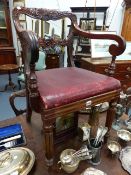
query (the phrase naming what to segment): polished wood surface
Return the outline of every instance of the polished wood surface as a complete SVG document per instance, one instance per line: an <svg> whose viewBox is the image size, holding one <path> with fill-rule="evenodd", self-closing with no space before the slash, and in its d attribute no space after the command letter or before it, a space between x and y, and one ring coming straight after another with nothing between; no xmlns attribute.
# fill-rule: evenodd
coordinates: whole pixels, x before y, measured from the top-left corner
<svg viewBox="0 0 131 175"><path fill-rule="evenodd" d="M5 65L0 65L0 71L10 71L18 69L20 67L16 64L3 64Z"/></svg>
<svg viewBox="0 0 131 175"><path fill-rule="evenodd" d="M116 63L115 74L113 76L117 79L121 81L122 86L123 90L125 90L129 87L131 87L131 80L130 82L131 76L131 60L126 60L126 57L125 60L116 60L115 63ZM106 70L107 70L111 60L111 58L84 58L84 56L81 60L81 68L82 68L93 71L98 73L105 74L106 74Z"/></svg>
<svg viewBox="0 0 131 175"><path fill-rule="evenodd" d="M5 0L1 0L1 14L3 14L0 18L1 18L0 35L0 65L5 64L16 64L16 55L15 50L13 46L12 31L10 16L9 1ZM4 22L5 19L5 24Z"/></svg>
<svg viewBox="0 0 131 175"><path fill-rule="evenodd" d="M60 60L59 55L55 54L47 54L46 57L46 62L45 60L46 64L46 69L49 69L61 67L59 65L59 58Z"/></svg>
<svg viewBox="0 0 131 175"><path fill-rule="evenodd" d="M29 174L30 175L66 175L66 174L63 170L59 170L57 163L58 162L61 151L62 151L67 148L73 148L77 150L78 149L82 146L82 143L77 137L70 140L66 140L63 144L56 145L55 152L55 159L54 164L52 167L48 168L45 163L44 156L44 148L43 137L44 135L42 131L42 123L40 117L35 114L33 114L31 123L27 123L26 120L25 116L19 116L15 118L3 121L0 122L0 127L2 127L8 125L17 123L21 123L22 126L26 137L27 145L25 145L25 146L33 151L36 157L35 165L34 166L32 170ZM121 163L117 157L112 157L110 156L108 151L106 145L103 145L102 148L101 157L101 161L100 165L94 166L96 168L102 170L108 174L109 175L128 175L128 173L122 168ZM79 175L87 168L92 166L89 162L85 160L86 161L81 161L77 170L73 173L71 174L75 175Z"/></svg>
<svg viewBox="0 0 131 175"><path fill-rule="evenodd" d="M16 64L16 58L15 49L12 47L0 47L0 65L7 64Z"/></svg>

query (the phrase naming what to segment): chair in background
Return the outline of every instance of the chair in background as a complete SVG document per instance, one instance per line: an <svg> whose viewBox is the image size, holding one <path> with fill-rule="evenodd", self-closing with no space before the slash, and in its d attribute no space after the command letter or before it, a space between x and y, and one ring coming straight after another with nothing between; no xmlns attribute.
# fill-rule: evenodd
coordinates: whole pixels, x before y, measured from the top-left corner
<svg viewBox="0 0 131 175"><path fill-rule="evenodd" d="M57 118L64 115L65 118L68 113L76 112L75 116L77 120L78 116L77 110L78 111L84 108L97 105L97 104L105 102L109 102L109 108L107 112L106 122L105 124L108 128L110 132L110 130L114 116L114 110L115 106L120 94L121 88L120 82L114 78L96 73L83 69L74 67L73 57L72 53L73 49L73 35L81 36L86 38L95 39L108 39L115 40L119 45L110 45L109 51L112 56L112 61L108 68L107 74L111 76L114 72L115 66L115 60L116 56L123 53L125 48L125 43L122 38L116 35L110 34L92 34L82 30L78 27L77 22L76 16L70 12L66 12L51 10L44 9L19 7L13 10L13 17L16 30L21 42L23 53L25 60L24 64L25 68L26 82L26 94L27 102L30 108L35 111L41 114L41 117L43 124L45 151L45 160L47 165L50 166L53 164L54 152L54 124ZM37 38L37 35L33 31L24 30L20 24L19 18L20 14L24 14L33 18L46 21L51 20L57 20L62 19L66 17L70 19L71 23L71 27L69 31L68 39L51 39ZM67 47L68 59L68 67L51 69L46 70L42 71L35 71L35 64L39 57L39 47L47 48L46 47L54 46L56 45L60 45L63 47ZM27 114L27 120L30 121L31 120L31 116ZM109 131L107 135L108 137Z"/></svg>
<svg viewBox="0 0 131 175"><path fill-rule="evenodd" d="M35 70L38 71L44 70L46 67L45 63L46 55L44 51L39 51L39 57L35 67ZM24 66L22 65L20 69L19 74L17 78L18 79L19 91L21 88L21 83L24 83L25 85L25 79L24 70Z"/></svg>

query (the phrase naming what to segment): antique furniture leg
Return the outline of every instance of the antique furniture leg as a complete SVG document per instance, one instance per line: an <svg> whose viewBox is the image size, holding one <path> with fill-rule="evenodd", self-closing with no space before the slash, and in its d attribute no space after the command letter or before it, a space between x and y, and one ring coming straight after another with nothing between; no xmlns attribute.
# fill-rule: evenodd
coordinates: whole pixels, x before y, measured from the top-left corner
<svg viewBox="0 0 131 175"><path fill-rule="evenodd" d="M5 92L9 86L10 87L14 90L16 86L12 81L11 74L10 70L8 70L8 81L9 81L7 85L5 87Z"/></svg>
<svg viewBox="0 0 131 175"><path fill-rule="evenodd" d="M51 166L53 165L54 151L54 142L53 133L54 125L52 124L47 124L47 126L45 121L43 121L44 123L43 122L44 136L45 151L45 157L46 157L45 159L47 166Z"/></svg>
<svg viewBox="0 0 131 175"><path fill-rule="evenodd" d="M17 68L19 68L17 64L4 64L0 66L0 70L3 71L9 72L8 73L8 83L9 84L5 85L5 92L9 86L10 87L14 90L16 86L12 81L11 75L11 71L15 71L19 69Z"/></svg>
<svg viewBox="0 0 131 175"><path fill-rule="evenodd" d="M105 124L108 128L108 132L105 137L105 141L106 143L107 139L109 136L112 125L115 115L115 108L117 104L117 102L113 100L109 102L109 109L107 110L106 123Z"/></svg>
<svg viewBox="0 0 131 175"><path fill-rule="evenodd" d="M26 90L25 89L12 93L10 97L9 96L9 101L11 106L13 110L16 115L17 116L26 112L26 110L20 110L22 109L18 110L15 106L14 101L16 97L25 97L26 95Z"/></svg>

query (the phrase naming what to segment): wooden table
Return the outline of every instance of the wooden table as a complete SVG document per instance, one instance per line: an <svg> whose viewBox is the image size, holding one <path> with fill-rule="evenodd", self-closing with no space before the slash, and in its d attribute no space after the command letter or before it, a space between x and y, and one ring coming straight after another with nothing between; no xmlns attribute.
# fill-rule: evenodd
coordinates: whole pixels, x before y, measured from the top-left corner
<svg viewBox="0 0 131 175"><path fill-rule="evenodd" d="M23 116L19 116L15 118L3 121L0 122L0 127L11 124L17 123L21 123L23 127L24 132L26 137L27 143L26 147L27 147L33 151L36 157L36 160L35 165L32 170L29 174L32 175L66 175L66 173L61 170L61 172L58 168L57 163L59 159L59 156L62 150L68 148L73 148L77 150L82 144L78 139L79 138L69 140L68 142L58 145L57 146L55 150L56 157L54 162L55 162L54 166L49 168L47 167L44 161L44 154L42 125L41 119L39 116L33 115L32 117L32 121L30 124L26 122L26 118ZM101 164L95 167L105 172L109 175L128 175L128 174L121 166L121 165L120 161L116 158L114 156L114 158L110 156L106 146L107 145L103 146L101 156ZM92 165L85 160L85 161L80 162L79 167L76 172L72 173L74 175L80 175L84 170Z"/></svg>
<svg viewBox="0 0 131 175"><path fill-rule="evenodd" d="M20 67L16 64L3 64L5 65L0 65L0 71L7 71L8 73L8 84L5 85L5 92L9 86L10 87L14 90L16 86L12 81L11 74L11 72L16 70Z"/></svg>

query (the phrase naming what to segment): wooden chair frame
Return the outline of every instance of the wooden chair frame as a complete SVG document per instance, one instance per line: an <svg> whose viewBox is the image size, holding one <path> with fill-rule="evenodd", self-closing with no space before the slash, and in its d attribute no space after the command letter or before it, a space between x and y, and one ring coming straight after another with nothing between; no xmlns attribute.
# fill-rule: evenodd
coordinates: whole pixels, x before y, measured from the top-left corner
<svg viewBox="0 0 131 175"><path fill-rule="evenodd" d="M53 164L54 152L54 140L53 136L54 124L57 117L81 110L82 109L88 107L93 106L100 103L108 101L110 106L107 112L106 125L110 131L111 126L114 118L114 108L119 97L121 89L114 90L106 93L88 98L83 99L78 101L51 109L47 109L43 108L40 98L37 83L37 78L35 72L35 62L37 61L38 57L39 46L44 47L48 47L52 45L56 45L57 44L63 46L67 46L70 57L68 57L68 66L74 66L73 58L72 53L73 48L72 43L73 39L73 35L77 35L82 37L86 37L92 39L107 39L114 40L119 44L114 46L114 44L110 46L109 51L112 56L112 60L107 71L107 75L113 75L115 68L115 60L116 56L122 54L125 48L125 43L121 37L116 35L108 34L92 34L79 28L77 24L77 19L75 15L69 12L64 12L53 10L42 9L32 8L18 7L13 10L13 17L16 30L20 39L23 51L24 62L25 66L26 83L26 87L27 109L28 109L27 114L27 120L30 121L31 119L31 111L34 110L37 112L41 113L41 117L43 122L44 137L45 149L45 160L47 165L50 166ZM22 28L20 24L19 18L20 14L24 14L33 18L42 20L46 21L51 20L56 20L61 19L67 17L71 20L71 26L68 38L69 39L59 40L52 39L46 40L43 38L37 38L36 34L31 31L27 31ZM107 136L110 133L108 132ZM30 58L30 63L29 61Z"/></svg>

